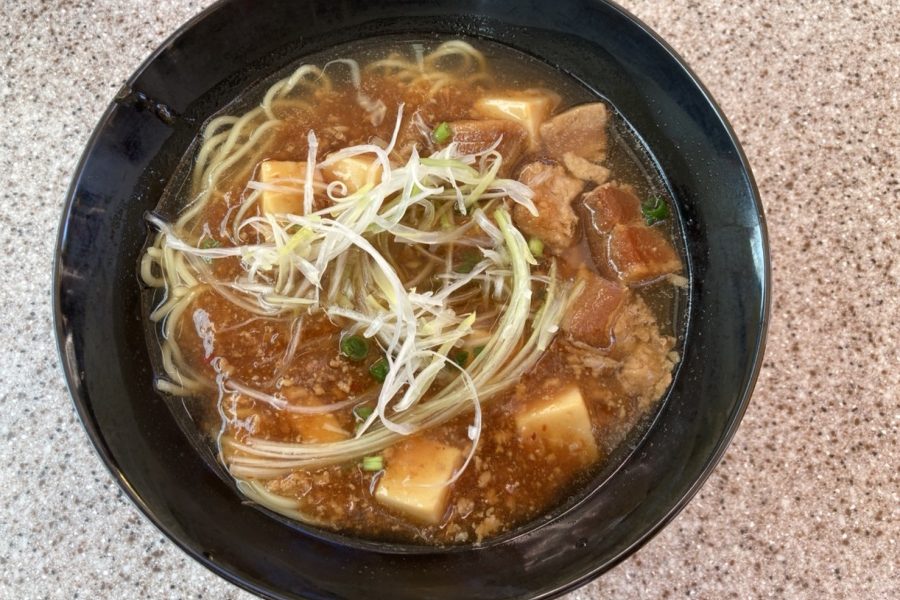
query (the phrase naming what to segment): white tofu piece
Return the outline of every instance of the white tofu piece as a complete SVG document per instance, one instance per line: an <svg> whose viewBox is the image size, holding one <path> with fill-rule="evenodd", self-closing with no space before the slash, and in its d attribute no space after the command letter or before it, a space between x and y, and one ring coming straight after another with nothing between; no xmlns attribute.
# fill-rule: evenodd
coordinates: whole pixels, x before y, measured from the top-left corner
<svg viewBox="0 0 900 600"><path fill-rule="evenodd" d="M350 433L345 430L334 415L327 414L291 414L293 428L300 436L302 443L327 443L346 440L350 438Z"/></svg>
<svg viewBox="0 0 900 600"><path fill-rule="evenodd" d="M352 194L367 184L377 184L380 180L382 172L382 165L371 155L361 155L340 160L328 166L322 168L327 182L340 181L347 185L348 194Z"/></svg>
<svg viewBox="0 0 900 600"><path fill-rule="evenodd" d="M285 191L276 191L266 190L261 193L260 208L263 214L303 214L304 186L306 175L307 163L294 161L274 161L270 160L263 162L260 166L259 178L261 182L271 184L290 189ZM321 174L316 173L315 178L318 183L322 184Z"/></svg>
<svg viewBox="0 0 900 600"><path fill-rule="evenodd" d="M505 119L515 121L523 125L528 132L530 146L533 150L540 142L540 126L550 115L560 99L549 94L527 93L519 95L499 96L494 97L490 96L479 99L475 104L475 109L485 117Z"/></svg>
<svg viewBox="0 0 900 600"><path fill-rule="evenodd" d="M298 435L301 443L327 443L345 440L351 437L350 433L342 427L337 417L332 413L312 414L290 413L290 422L293 432ZM291 402L299 405L309 407L322 406L324 402L300 387L285 388L284 393Z"/></svg>
<svg viewBox="0 0 900 600"><path fill-rule="evenodd" d="M377 501L382 504L426 524L438 524L445 513L449 494L449 487L446 483L463 462L463 453L460 449L435 441L423 438L411 438L394 447L386 457L385 472L379 480L375 495Z"/></svg>
<svg viewBox="0 0 900 600"><path fill-rule="evenodd" d="M584 464L589 464L599 458L599 451L593 433L589 414L579 389L576 385L570 385L526 405L524 409L516 415L515 420L520 439L525 443L541 442L546 447L566 451L578 456Z"/></svg>

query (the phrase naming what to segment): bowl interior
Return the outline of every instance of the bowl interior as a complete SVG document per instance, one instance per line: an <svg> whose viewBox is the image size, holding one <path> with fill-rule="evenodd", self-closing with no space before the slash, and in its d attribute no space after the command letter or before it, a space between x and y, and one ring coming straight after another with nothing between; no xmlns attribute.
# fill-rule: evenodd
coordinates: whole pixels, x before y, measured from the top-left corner
<svg viewBox="0 0 900 600"><path fill-rule="evenodd" d="M260 4L246 0L219 3L197 17L159 49L127 83L95 131L73 181L61 228L54 286L57 332L64 369L80 416L99 453L130 497L167 535L203 564L242 586L270 597L345 598L368 597L373 589L389 589L395 598L512 598L553 596L611 567L663 526L697 489L721 455L746 406L761 356L768 304L768 263L762 214L750 172L734 136L707 94L665 45L619 8L596 2L412 2L375 4L353 1ZM481 548L420 549L415 552L377 544L351 544L332 536L311 534L246 505L192 447L154 387L141 317L136 264L146 233L142 213L153 208L176 164L206 118L230 101L238 92L306 54L365 37L391 35L426 37L435 33L475 36L500 42L561 68L610 100L642 138L676 198L693 280L683 360L669 397L649 431L614 473L563 513L540 526Z"/></svg>

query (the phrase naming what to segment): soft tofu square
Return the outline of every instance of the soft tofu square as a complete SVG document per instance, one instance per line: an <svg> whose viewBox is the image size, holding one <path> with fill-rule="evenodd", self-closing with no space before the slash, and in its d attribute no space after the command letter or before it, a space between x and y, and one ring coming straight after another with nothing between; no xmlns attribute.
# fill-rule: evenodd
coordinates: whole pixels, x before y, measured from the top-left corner
<svg viewBox="0 0 900 600"><path fill-rule="evenodd" d="M261 197L260 206L262 214L302 214L303 210L304 188L307 166L307 162L285 161L270 161L260 164L260 182L276 185L285 189L285 191L263 190Z"/></svg>
<svg viewBox="0 0 900 600"><path fill-rule="evenodd" d="M386 455L386 464L384 473L379 480L375 495L378 502L423 523L436 524L440 522L445 512L450 488L446 483L463 462L463 452L457 448L436 441L423 438L415 438L406 440L393 448Z"/></svg>
<svg viewBox="0 0 900 600"><path fill-rule="evenodd" d="M340 424L337 418L332 414L325 414L297 414L293 415L294 430L300 435L302 443L327 443L347 440L351 436Z"/></svg>
<svg viewBox="0 0 900 600"><path fill-rule="evenodd" d="M380 179L382 172L382 165L376 162L375 157L362 155L339 160L322 168L327 181L340 181L346 185L348 194L354 193L367 184L376 184Z"/></svg>
<svg viewBox="0 0 900 600"><path fill-rule="evenodd" d="M541 94L530 94L510 96L484 97L476 102L475 109L483 115L492 118L508 119L521 123L528 132L531 148L536 147L539 143L539 131L542 124L548 117L558 102L558 98Z"/></svg>
<svg viewBox="0 0 900 600"><path fill-rule="evenodd" d="M332 413L325 413L317 414L291 413L290 418L293 431L298 434L302 443L326 443L347 440L351 434L343 428L336 415ZM308 391L301 387L289 387L284 389L285 394L291 403L306 407L313 407L322 406L325 402L313 396Z"/></svg>
<svg viewBox="0 0 900 600"><path fill-rule="evenodd" d="M600 454L593 435L590 418L586 405L578 387L571 385L550 393L539 399L529 402L515 417L517 429L521 440L525 443L541 442L545 447L568 452L579 457L584 464L595 461Z"/></svg>

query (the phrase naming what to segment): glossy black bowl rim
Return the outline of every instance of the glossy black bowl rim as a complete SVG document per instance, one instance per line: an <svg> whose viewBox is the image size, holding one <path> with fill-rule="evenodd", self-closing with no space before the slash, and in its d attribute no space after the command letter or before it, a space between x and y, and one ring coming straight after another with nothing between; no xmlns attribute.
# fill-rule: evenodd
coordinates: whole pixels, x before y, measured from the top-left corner
<svg viewBox="0 0 900 600"><path fill-rule="evenodd" d="M691 486L664 516L612 559L585 572L580 576L536 598L552 598L576 589L616 566L652 539L680 513L704 484L723 457L747 409L762 366L771 314L771 291L772 279L768 232L760 193L745 153L731 125L711 93L685 61L672 47L644 22L612 0L594 0L607 5L631 22L663 49L683 70L693 85L699 90L723 129L737 154L757 213L763 270L760 282L762 294L757 342L752 354L753 365L737 405L704 469ZM77 375L70 370L65 345L66 328L63 322L60 294L62 250L67 234L67 225L74 202L79 176L96 145L97 140L117 105L112 99L96 125L74 170L59 225L53 265L51 299L58 357L74 407L94 449L126 496L166 537L197 562L236 586L265 598L279 599L264 582L239 574L213 561L189 539L175 535L140 498L104 443L104 438L90 410L77 390ZM179 37L232 0L217 0L184 23L152 52L122 85L127 90Z"/></svg>

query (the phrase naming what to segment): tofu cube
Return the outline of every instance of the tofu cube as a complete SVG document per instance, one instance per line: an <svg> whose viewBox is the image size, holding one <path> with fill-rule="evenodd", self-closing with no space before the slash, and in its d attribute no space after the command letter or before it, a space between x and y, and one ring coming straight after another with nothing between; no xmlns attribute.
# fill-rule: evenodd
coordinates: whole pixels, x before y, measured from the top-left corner
<svg viewBox="0 0 900 600"><path fill-rule="evenodd" d="M333 181L341 181L346 185L348 195L354 193L367 184L375 185L380 182L382 171L382 166L373 156L361 155L340 160L322 168L326 179L329 183Z"/></svg>
<svg viewBox="0 0 900 600"><path fill-rule="evenodd" d="M261 182L275 185L285 190L281 191L264 190L261 195L260 206L262 214L303 214L304 186L307 167L307 162L285 161L276 161L270 160L263 162L260 166L259 178ZM321 184L322 182L320 174L316 173L315 179Z"/></svg>
<svg viewBox="0 0 900 600"><path fill-rule="evenodd" d="M575 385L570 385L527 404L524 409L516 415L515 420L520 439L525 443L540 443L546 448L569 453L579 459L584 465L593 462L599 457L599 451L593 435L590 417L579 388Z"/></svg>
<svg viewBox="0 0 900 600"><path fill-rule="evenodd" d="M511 120L522 124L528 132L530 146L533 150L540 144L540 127L549 116L558 102L558 98L548 94L527 93L520 95L485 97L475 102L475 109L485 117Z"/></svg>
<svg viewBox="0 0 900 600"><path fill-rule="evenodd" d="M351 436L340 424L337 418L332 414L292 414L293 427L294 431L299 434L302 443L327 443L346 440Z"/></svg>
<svg viewBox="0 0 900 600"><path fill-rule="evenodd" d="M462 450L427 438L413 438L404 441L389 450L386 454L386 465L384 473L380 479L375 494L376 500L383 505L402 513L415 520L428 524L438 524L445 514L450 487L446 483L461 465L464 457Z"/></svg>
<svg viewBox="0 0 900 600"><path fill-rule="evenodd" d="M350 433L344 429L335 414L331 413L312 414L290 413L290 424L294 433L299 436L299 441L303 443L325 443L345 440L350 437ZM291 403L301 406L310 407L322 406L324 402L302 387L289 387L284 389L284 394Z"/></svg>

